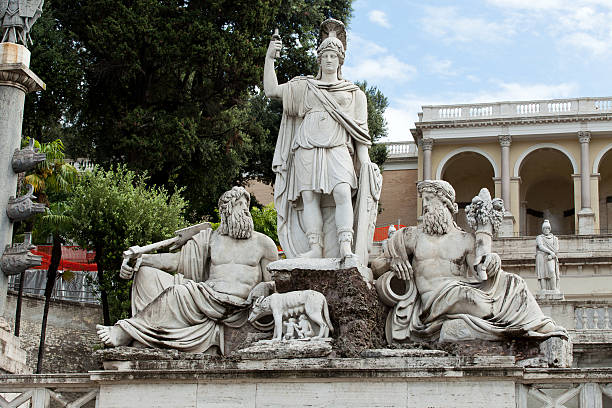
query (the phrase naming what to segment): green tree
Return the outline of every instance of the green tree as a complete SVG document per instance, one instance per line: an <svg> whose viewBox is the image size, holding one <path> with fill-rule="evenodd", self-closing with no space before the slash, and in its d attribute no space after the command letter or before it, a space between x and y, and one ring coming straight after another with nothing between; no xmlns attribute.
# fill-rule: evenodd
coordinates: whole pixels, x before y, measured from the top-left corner
<svg viewBox="0 0 612 408"><path fill-rule="evenodd" d="M96 250L95 260L98 267L97 274L105 325L110 325L116 321L130 316L129 282L119 278L118 274L122 259L122 251L133 245L145 245L171 237L175 231L187 225L182 215L188 203L181 197L181 189L170 194L163 188L149 187L147 177L136 173L120 165L107 170L98 167L92 172L84 174L71 195L69 213L73 221L69 236L82 247Z"/></svg>
<svg viewBox="0 0 612 408"><path fill-rule="evenodd" d="M370 150L370 159L374 162L382 169L383 165L387 158L387 153L386 146L375 142L388 135L387 122L384 117L384 113L389 104L386 96L375 86L368 86L367 81L362 82L357 82L357 84L366 94L368 110L368 127L370 135L372 139L373 145Z"/></svg>
<svg viewBox="0 0 612 408"><path fill-rule="evenodd" d="M328 15L349 22L351 0L317 0L306 2L299 0L130 0L119 2L112 0L93 0L85 2L70 0L53 0L50 7L59 27L70 37L84 72L82 101L74 127L79 146L87 145L95 161L104 166L117 162L126 163L132 170L146 170L150 175L150 183L171 188L189 186L185 193L191 204L189 214L192 221L212 212L220 195L232 185L243 181L253 160L270 166L269 161L257 157L267 152L276 135L271 135L258 120L253 120L251 98L262 78L264 56L273 29L278 26L286 46L278 68L279 77L286 79L299 74L314 73L315 60L310 51L316 44L319 25Z"/></svg>

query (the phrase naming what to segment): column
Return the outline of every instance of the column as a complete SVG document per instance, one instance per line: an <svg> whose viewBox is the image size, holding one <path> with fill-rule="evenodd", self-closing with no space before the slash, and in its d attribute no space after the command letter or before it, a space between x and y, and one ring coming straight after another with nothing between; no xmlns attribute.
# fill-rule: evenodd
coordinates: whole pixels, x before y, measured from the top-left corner
<svg viewBox="0 0 612 408"><path fill-rule="evenodd" d="M16 196L17 176L13 161L16 149L20 148L25 97L26 93L44 89L46 85L29 69L30 51L23 45L5 42L0 44L0 247L2 271L0 271L0 316L4 315L8 284L7 271L12 272L9 267L22 261L29 246L29 242L11 245L13 228L13 223L7 213L10 198ZM16 373L26 373L30 370L25 364L26 353L21 351L19 339L6 331L7 327L0 321L0 335L5 345L5 349L0 351L0 371L4 370Z"/></svg>
<svg viewBox="0 0 612 408"><path fill-rule="evenodd" d="M434 139L430 138L422 138L421 141L420 146L422 150L423 158L423 180L428 180L433 179L431 169L432 171L431 155L434 142Z"/></svg>
<svg viewBox="0 0 612 408"><path fill-rule="evenodd" d="M501 149L501 197L504 202L505 207L508 211L511 207L510 202L510 170L509 157L511 141L511 135L499 135L498 137Z"/></svg>
<svg viewBox="0 0 612 408"><path fill-rule="evenodd" d="M594 233L594 213L591 207L590 180L590 171L589 148L591 136L591 131L578 131L578 137L581 148L580 165L581 195L580 193L581 203L581 208L578 214L578 235L589 235Z"/></svg>
<svg viewBox="0 0 612 408"><path fill-rule="evenodd" d="M498 233L499 237L510 237L514 235L514 225L515 221L511 212L510 173L510 157L511 136L508 134L503 134L498 136L498 138L501 150L501 197L504 203L505 211L504 217Z"/></svg>

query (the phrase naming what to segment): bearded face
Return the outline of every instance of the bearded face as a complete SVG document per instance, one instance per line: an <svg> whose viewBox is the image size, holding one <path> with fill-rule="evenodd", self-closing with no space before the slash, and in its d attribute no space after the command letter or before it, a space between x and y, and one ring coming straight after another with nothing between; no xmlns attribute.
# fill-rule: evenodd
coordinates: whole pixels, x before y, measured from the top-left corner
<svg viewBox="0 0 612 408"><path fill-rule="evenodd" d="M229 202L226 207L221 209L221 223L219 227L220 234L227 235L233 238L238 239L247 239L251 237L254 226L252 218L246 200L242 197L241 197Z"/></svg>
<svg viewBox="0 0 612 408"><path fill-rule="evenodd" d="M449 229L452 224L453 220L451 213L442 201L441 201L431 194L427 193L423 195L423 208L424 212L423 217L423 229L425 233L432 235L443 235L448 233Z"/></svg>

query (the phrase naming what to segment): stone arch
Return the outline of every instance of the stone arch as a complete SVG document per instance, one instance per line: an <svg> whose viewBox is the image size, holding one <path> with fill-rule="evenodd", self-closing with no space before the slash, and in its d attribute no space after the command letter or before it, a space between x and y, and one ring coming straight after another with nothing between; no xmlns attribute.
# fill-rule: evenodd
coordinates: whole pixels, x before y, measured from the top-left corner
<svg viewBox="0 0 612 408"><path fill-rule="evenodd" d="M520 211L520 229L521 235L538 235L541 231L541 225L544 219L549 219L554 233L558 235L574 234L575 228L575 217L576 211L574 199L574 181L572 176L576 171L575 163L572 163L571 156L554 145L538 145L538 148L530 148L523 154L515 167L521 180L519 189Z"/></svg>
<svg viewBox="0 0 612 408"><path fill-rule="evenodd" d="M474 147L463 147L454 150L447 154L440 162L437 168L436 173L436 179L441 179L443 171L444 171L447 164L453 157L461 153L468 152L472 152L477 153L485 157L490 163L493 169L494 173L494 177L500 177L498 168L497 164L490 154L481 149Z"/></svg>
<svg viewBox="0 0 612 408"><path fill-rule="evenodd" d="M468 228L465 215L465 208L471 201L474 196L484 187L488 188L493 196L495 192L495 188L494 179L496 175L496 168L495 163L487 153L479 149L469 148L464 149L458 149L448 155L441 164L437 175L437 179L441 179L446 181L453 185L456 195L456 201L460 210L455 217L457 224L464 229Z"/></svg>
<svg viewBox="0 0 612 408"><path fill-rule="evenodd" d="M579 169L576 160L568 150L562 146L556 144L550 143L540 143L532 146L523 151L517 160L515 164L513 173L513 177L519 177L520 169L523 162L526 157L531 153L539 149L547 148L559 150L561 152L570 160L574 174L579 174Z"/></svg>
<svg viewBox="0 0 612 408"><path fill-rule="evenodd" d="M612 150L612 143L610 143L599 151L594 161L592 174L600 173L599 172L600 163L604 156L608 151Z"/></svg>
<svg viewBox="0 0 612 408"><path fill-rule="evenodd" d="M612 144L609 144L600 151L597 156L594 163L594 173L599 173L599 187L598 191L599 209L599 223L600 233L612 233Z"/></svg>

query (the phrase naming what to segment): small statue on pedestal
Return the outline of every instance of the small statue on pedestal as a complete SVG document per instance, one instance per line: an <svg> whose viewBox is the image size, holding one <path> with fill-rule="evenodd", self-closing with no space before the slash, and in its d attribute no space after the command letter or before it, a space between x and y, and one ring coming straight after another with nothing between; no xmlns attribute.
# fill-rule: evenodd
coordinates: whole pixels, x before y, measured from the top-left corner
<svg viewBox="0 0 612 408"><path fill-rule="evenodd" d="M542 227L542 234L538 235L536 239L536 273L540 287L540 294L560 294L559 277L559 264L558 257L559 245L558 238L551 233L551 226L549 220L544 220Z"/></svg>

